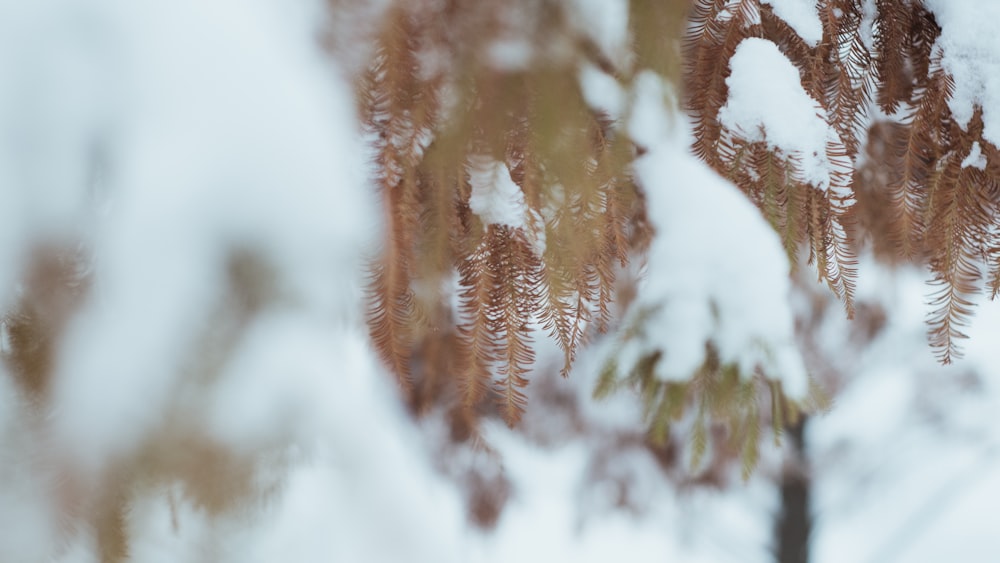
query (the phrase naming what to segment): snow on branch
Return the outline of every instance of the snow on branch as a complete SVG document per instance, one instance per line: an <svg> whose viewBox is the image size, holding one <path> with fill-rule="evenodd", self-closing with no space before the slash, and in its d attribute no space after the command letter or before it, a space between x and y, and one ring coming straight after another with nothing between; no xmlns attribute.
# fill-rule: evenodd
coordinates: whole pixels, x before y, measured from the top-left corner
<svg viewBox="0 0 1000 563"><path fill-rule="evenodd" d="M803 90L798 69L782 54L773 42L757 38L746 38L738 47L730 62L732 73L725 81L730 90L728 102L720 109L718 117L722 125L740 134L748 141L765 141L770 149L779 151L786 156L800 159L801 172L806 182L824 191L831 185L831 164L827 156L827 146L831 141L841 144L835 133L828 125L825 110Z"/></svg>

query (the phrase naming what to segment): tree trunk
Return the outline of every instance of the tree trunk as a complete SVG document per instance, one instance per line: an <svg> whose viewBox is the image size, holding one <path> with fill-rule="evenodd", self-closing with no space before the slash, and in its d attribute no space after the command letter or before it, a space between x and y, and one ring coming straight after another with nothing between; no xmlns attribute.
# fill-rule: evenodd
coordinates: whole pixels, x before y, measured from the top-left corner
<svg viewBox="0 0 1000 563"><path fill-rule="evenodd" d="M776 524L776 563L809 563L809 542L812 529L812 519L810 511L810 480L807 470L805 451L804 428L807 420L803 417L796 425L789 428L787 435L788 441L787 446L790 458L786 464L781 483L781 503Z"/></svg>

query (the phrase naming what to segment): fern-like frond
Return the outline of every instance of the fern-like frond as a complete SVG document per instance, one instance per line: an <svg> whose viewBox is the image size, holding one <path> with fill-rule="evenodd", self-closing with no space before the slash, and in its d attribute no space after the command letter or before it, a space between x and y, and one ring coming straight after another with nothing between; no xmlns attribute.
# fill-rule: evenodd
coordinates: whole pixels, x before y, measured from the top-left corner
<svg viewBox="0 0 1000 563"><path fill-rule="evenodd" d="M875 65L879 86L877 93L877 101L884 112L891 114L897 110L901 102L907 101L912 84L906 74L904 45L910 17L908 2L904 0L876 0L877 16L875 20L875 44L876 54Z"/></svg>
<svg viewBox="0 0 1000 563"><path fill-rule="evenodd" d="M368 325L370 334L376 350L383 361L399 378L404 385L412 384L411 377L410 357L413 343L414 298L403 276L398 272L399 264L375 264L371 270L367 292L368 296Z"/></svg>
<svg viewBox="0 0 1000 563"><path fill-rule="evenodd" d="M501 313L493 302L495 279L495 268L491 263L495 258L484 241L476 251L459 265L460 285L461 289L459 293L461 320L458 329L464 351L458 378L458 386L462 405L467 409L471 409L484 399L489 391L495 365L500 359L497 353L499 335L496 330L496 319Z"/></svg>
<svg viewBox="0 0 1000 563"><path fill-rule="evenodd" d="M532 327L535 314L542 306L540 264L523 231L493 226L497 241L493 250L503 257L498 264L499 282L494 297L500 304L499 334L504 337L501 343L502 361L498 369L499 378L495 386L501 412L508 424L513 425L521 418L526 400L521 390L527 383L525 375L534 362Z"/></svg>
<svg viewBox="0 0 1000 563"><path fill-rule="evenodd" d="M932 286L937 286L928 299L932 309L928 316L930 342L940 362L946 365L962 355L960 340L967 338L963 330L969 323L975 304L975 296L979 293L982 276L977 250L979 239L977 232L979 225L975 217L982 212L973 194L977 187L972 183L974 175L961 166L962 156L953 152L943 158L931 183L931 215L928 232L928 246L931 254L930 267L935 276Z"/></svg>
<svg viewBox="0 0 1000 563"><path fill-rule="evenodd" d="M718 113L728 98L728 88L724 80L730 75L729 60L742 40L758 32L759 26L750 17L754 16L753 6L757 5L756 0L739 0L735 3L722 0L699 0L693 3L688 32L683 42L685 57L684 106L693 118L694 141L693 148L694 154L722 173L723 167L717 146L723 130L718 120Z"/></svg>

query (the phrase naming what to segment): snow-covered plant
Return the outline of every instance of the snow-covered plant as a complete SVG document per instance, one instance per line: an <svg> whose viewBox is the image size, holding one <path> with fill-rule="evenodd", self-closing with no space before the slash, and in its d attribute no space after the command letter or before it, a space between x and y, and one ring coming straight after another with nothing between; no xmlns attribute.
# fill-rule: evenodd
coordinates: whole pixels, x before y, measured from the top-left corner
<svg viewBox="0 0 1000 563"><path fill-rule="evenodd" d="M944 364L961 354L959 343L980 287L1000 288L994 167L986 62L960 28L966 11L938 2L837 0L698 0L687 2L629 2L626 11L573 3L391 4L360 88L389 237L373 274L372 333L383 357L409 389L418 411L444 398L471 425L484 398L494 394L504 419L513 425L521 415L535 340L548 334L563 348L565 376L579 347L611 327L618 348L609 360L601 393L621 379L638 382L657 428L697 405L715 404L714 390L725 380L741 388L739 400L708 409L737 427L754 429L766 417L778 427L803 404L815 403L793 335L786 271L807 261L853 316L858 251L868 239L884 261L927 264L934 276L929 323L931 345ZM714 226L707 218L733 200L733 188L719 176L735 184L759 211L734 202L740 222ZM676 91L691 122L691 138L670 102ZM693 154L716 173L700 170L682 148L690 142ZM766 390L774 391L769 409L757 407ZM630 274L643 266L638 286Z"/></svg>
<svg viewBox="0 0 1000 563"><path fill-rule="evenodd" d="M628 354L611 359L627 373L641 363L666 380L686 381L701 369L709 379L739 383L741 399L723 401L713 413L737 412L757 429L759 390L774 389L774 412L796 413L779 386L766 386L762 377L787 378L797 401L808 395L805 371L795 350L788 302L788 264L775 233L737 190L685 153L686 138L671 102L679 69L675 46L680 39L686 6L681 2L610 4L601 28L588 23L597 6L540 2L446 5L394 3L388 11L360 87L374 171L385 206L386 243L373 269L371 331L382 357L409 391L417 411L443 400L465 424L474 426L484 399L493 394L504 419L512 425L522 416L535 339L551 337L563 351L563 376L568 374L578 348L619 323L626 308L613 309L612 302L636 290L630 260L648 258L648 277L626 317L627 330L657 331L644 341L622 337ZM751 252L734 256L697 216L729 201L746 225L731 225ZM749 268L738 256L755 257L758 243L768 248L763 277L739 292L725 278ZM689 403L734 395L700 385L672 401L675 414L686 413ZM741 310L749 300L760 305L756 312ZM693 239L692 253L676 253Z"/></svg>
<svg viewBox="0 0 1000 563"><path fill-rule="evenodd" d="M980 28L989 17L960 2L905 0L828 0L813 2L740 0L695 2L686 40L686 106L695 121L695 152L720 173L734 181L762 210L782 236L794 265L799 245L805 245L820 274L851 311L858 239L867 236L882 259L927 264L933 276L928 323L931 344L942 364L961 356L960 340L971 316L975 295L987 287L995 297L1000 286L998 222L996 125L990 110L995 90L990 81L989 32Z"/></svg>

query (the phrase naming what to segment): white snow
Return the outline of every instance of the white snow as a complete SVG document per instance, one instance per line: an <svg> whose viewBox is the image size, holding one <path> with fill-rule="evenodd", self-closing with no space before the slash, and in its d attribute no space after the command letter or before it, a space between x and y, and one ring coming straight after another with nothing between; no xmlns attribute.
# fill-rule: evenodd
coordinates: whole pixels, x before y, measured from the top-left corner
<svg viewBox="0 0 1000 563"><path fill-rule="evenodd" d="M844 353L859 345L831 338L822 343L835 369L849 378L831 413L811 420L808 434L815 479L814 513L818 516L812 551L817 562L854 561L905 561L928 562L950 559L987 562L1000 544L989 526L997 487L999 434L993 421L1000 404L1000 384L995 375L996 349L993 343L1000 332L1000 309L993 303L982 303L969 330L970 340L966 358L952 366L938 366L926 346L921 295L927 293L923 274L908 269L889 275L882 271L879 291L858 297L886 307L887 326L874 342L865 342L857 352ZM829 316L830 334L847 334L844 320ZM879 266L869 262L865 270L878 272Z"/></svg>
<svg viewBox="0 0 1000 563"><path fill-rule="evenodd" d="M727 102L720 110L718 117L721 124L748 141L766 141L769 148L776 149L785 155L799 158L801 171L806 182L822 190L829 188L831 180L831 164L827 156L827 143L840 143L837 133L827 124L825 110L803 90L798 70L779 50L773 42L759 38L749 38L741 42L730 61L731 75L725 80L730 92Z"/></svg>
<svg viewBox="0 0 1000 563"><path fill-rule="evenodd" d="M214 521L192 507L183 495L136 491L128 516L136 561L185 561L217 548L223 561L268 561L297 549L300 561L326 557L332 544L350 559L362 554L393 560L453 561L461 518L454 490L442 489L371 352L360 319L362 264L377 222L371 187L364 183L360 143L350 90L315 43L317 23L292 5L228 0L171 2L102 0L67 2L0 3L0 104L1 220L0 287L12 287L23 257L36 242L83 236L93 256L93 289L61 341L51 391L52 411L35 421L8 390L6 373L0 390L0 476L1 559L23 561L92 561L95 545L82 524L77 538L53 513L65 504L54 483L88 499L108 465L135 454L179 419L225 448L253 460L294 455L286 489L274 499L274 510ZM231 286L231 266L238 258L259 266L240 281L265 288L261 310L235 308L233 294L249 289ZM232 349L222 348L218 377L205 377L214 367L200 364L215 335L209 330L243 314ZM433 531L413 526L431 511L436 515ZM94 189L95 167L103 179Z"/></svg>
<svg viewBox="0 0 1000 563"><path fill-rule="evenodd" d="M766 521L754 518L754 510L769 509L775 497L763 487L755 488L744 496L750 508L729 503L724 496L711 491L694 491L687 495L676 495L648 451L633 451L623 454L622 464L632 470L628 485L635 486L645 505L638 514L612 509L617 492L613 482L588 483L585 469L592 460L594 444L586 438L549 448L542 448L498 427L490 426L488 435L504 458L507 474L513 482L513 496L495 532L477 541L471 562L538 561L568 560L583 563L596 563L618 560L640 563L671 560L701 563L728 561L763 560L767 553L766 543L771 529ZM704 517L714 518L715 529L689 526ZM597 506L585 511L588 499L597 500ZM595 498L603 496L606 504Z"/></svg>
<svg viewBox="0 0 1000 563"><path fill-rule="evenodd" d="M1000 17L1000 4L993 2L981 2L974 0L927 0L926 5L933 13L942 30L936 45L942 54L941 65L955 80L955 90L948 103L954 117L961 126L967 126L973 115L976 106L983 108L984 131L983 138L995 145L1000 145L1000 117L996 110L1000 100L1000 37L996 32L995 23Z"/></svg>
<svg viewBox="0 0 1000 563"><path fill-rule="evenodd" d="M711 342L717 346L722 362L737 364L746 377L760 366L769 377L780 379L790 397L803 398L808 390L806 373L793 339L792 316L788 303L790 286L787 260L777 235L756 209L738 190L697 160L677 148L665 149L653 150L636 165L647 196L651 220L657 230L648 261L648 276L636 305L640 307L663 307L653 318L642 346L666 352L655 370L659 377L669 380L687 380L704 361L704 343Z"/></svg>
<svg viewBox="0 0 1000 563"><path fill-rule="evenodd" d="M522 190L513 180L506 164L481 155L470 157L467 167L470 179L471 191L469 202L470 209L487 225L502 225L521 230L537 256L542 256L546 248L546 234L542 215L527 205Z"/></svg>
<svg viewBox="0 0 1000 563"><path fill-rule="evenodd" d="M499 70L510 71L516 71L528 69L533 61L534 51L533 47L525 38L515 37L495 40L488 46L488 57L493 67Z"/></svg>
<svg viewBox="0 0 1000 563"><path fill-rule="evenodd" d="M630 58L628 30L629 4L626 0L572 0L566 3L567 7L566 13L570 20L579 30L595 43L612 62L620 66L627 64Z"/></svg>
<svg viewBox="0 0 1000 563"><path fill-rule="evenodd" d="M580 70L579 79L582 95L589 106L594 109L606 112L610 118L616 120L620 119L624 111L626 93L616 79L590 64L582 64Z"/></svg>
<svg viewBox="0 0 1000 563"><path fill-rule="evenodd" d="M223 2L175 4L168 10L150 3L95 10L114 33L104 39L130 45L114 72L122 101L114 118L114 131L105 148L112 165L106 186L113 209L95 228L95 296L72 323L62 353L54 393L59 431L79 454L99 459L129 451L156 423L188 358L199 343L200 333L226 288L226 265L230 257L247 253L276 272L278 287L317 314L351 315L356 303L348 297L371 225L372 208L360 183L359 150L351 127L335 130L330 124L352 122L348 98L340 85L328 79L319 55L308 50L305 35L297 42L263 4L253 9ZM179 47L175 39L182 29L187 40Z"/></svg>
<svg viewBox="0 0 1000 563"><path fill-rule="evenodd" d="M43 464L43 448L30 433L30 428L24 419L27 411L19 401L5 368L0 374L0 444L4 445L0 451L0 524L6 532L0 536L0 561L24 561L43 560L49 552L51 542L58 529L57 515L49 502L46 477L47 469Z"/></svg>
<svg viewBox="0 0 1000 563"><path fill-rule="evenodd" d="M656 375L665 380L687 380L704 361L705 342L713 342L723 362L736 364L747 377L759 366L770 376L781 380L789 396L803 398L808 390L807 375L793 338L793 318L789 303L789 265L778 236L755 207L738 189L685 151L686 131L669 135L670 125L662 89L653 87L651 78L637 84L637 100L632 133L639 143L649 143L650 151L636 163L636 171L647 198L649 218L657 232L649 252L646 278L634 306L633 318L641 311L655 311L643 336L627 345L621 352L626 364L651 351L664 350L664 356L656 366Z"/></svg>
<svg viewBox="0 0 1000 563"><path fill-rule="evenodd" d="M664 109L676 105L676 99L670 86L664 79L655 73L647 70L639 73L634 80L631 95L631 111L626 121L630 137L640 146L648 148L663 142L675 128L675 116Z"/></svg>
<svg viewBox="0 0 1000 563"><path fill-rule="evenodd" d="M973 167L981 170L985 170L987 165L987 160L978 141L973 143L969 153L960 165L964 168L969 167Z"/></svg>
<svg viewBox="0 0 1000 563"><path fill-rule="evenodd" d="M471 189L469 204L472 211L487 225L492 224L505 225L514 228L525 228L528 211L523 192L512 179L507 165L485 156L475 156L470 159L467 169L469 174Z"/></svg>
<svg viewBox="0 0 1000 563"><path fill-rule="evenodd" d="M813 0L761 0L761 4L767 4L771 6L775 15L783 20L811 47L815 47L822 39L822 25L818 11L817 2Z"/></svg>

